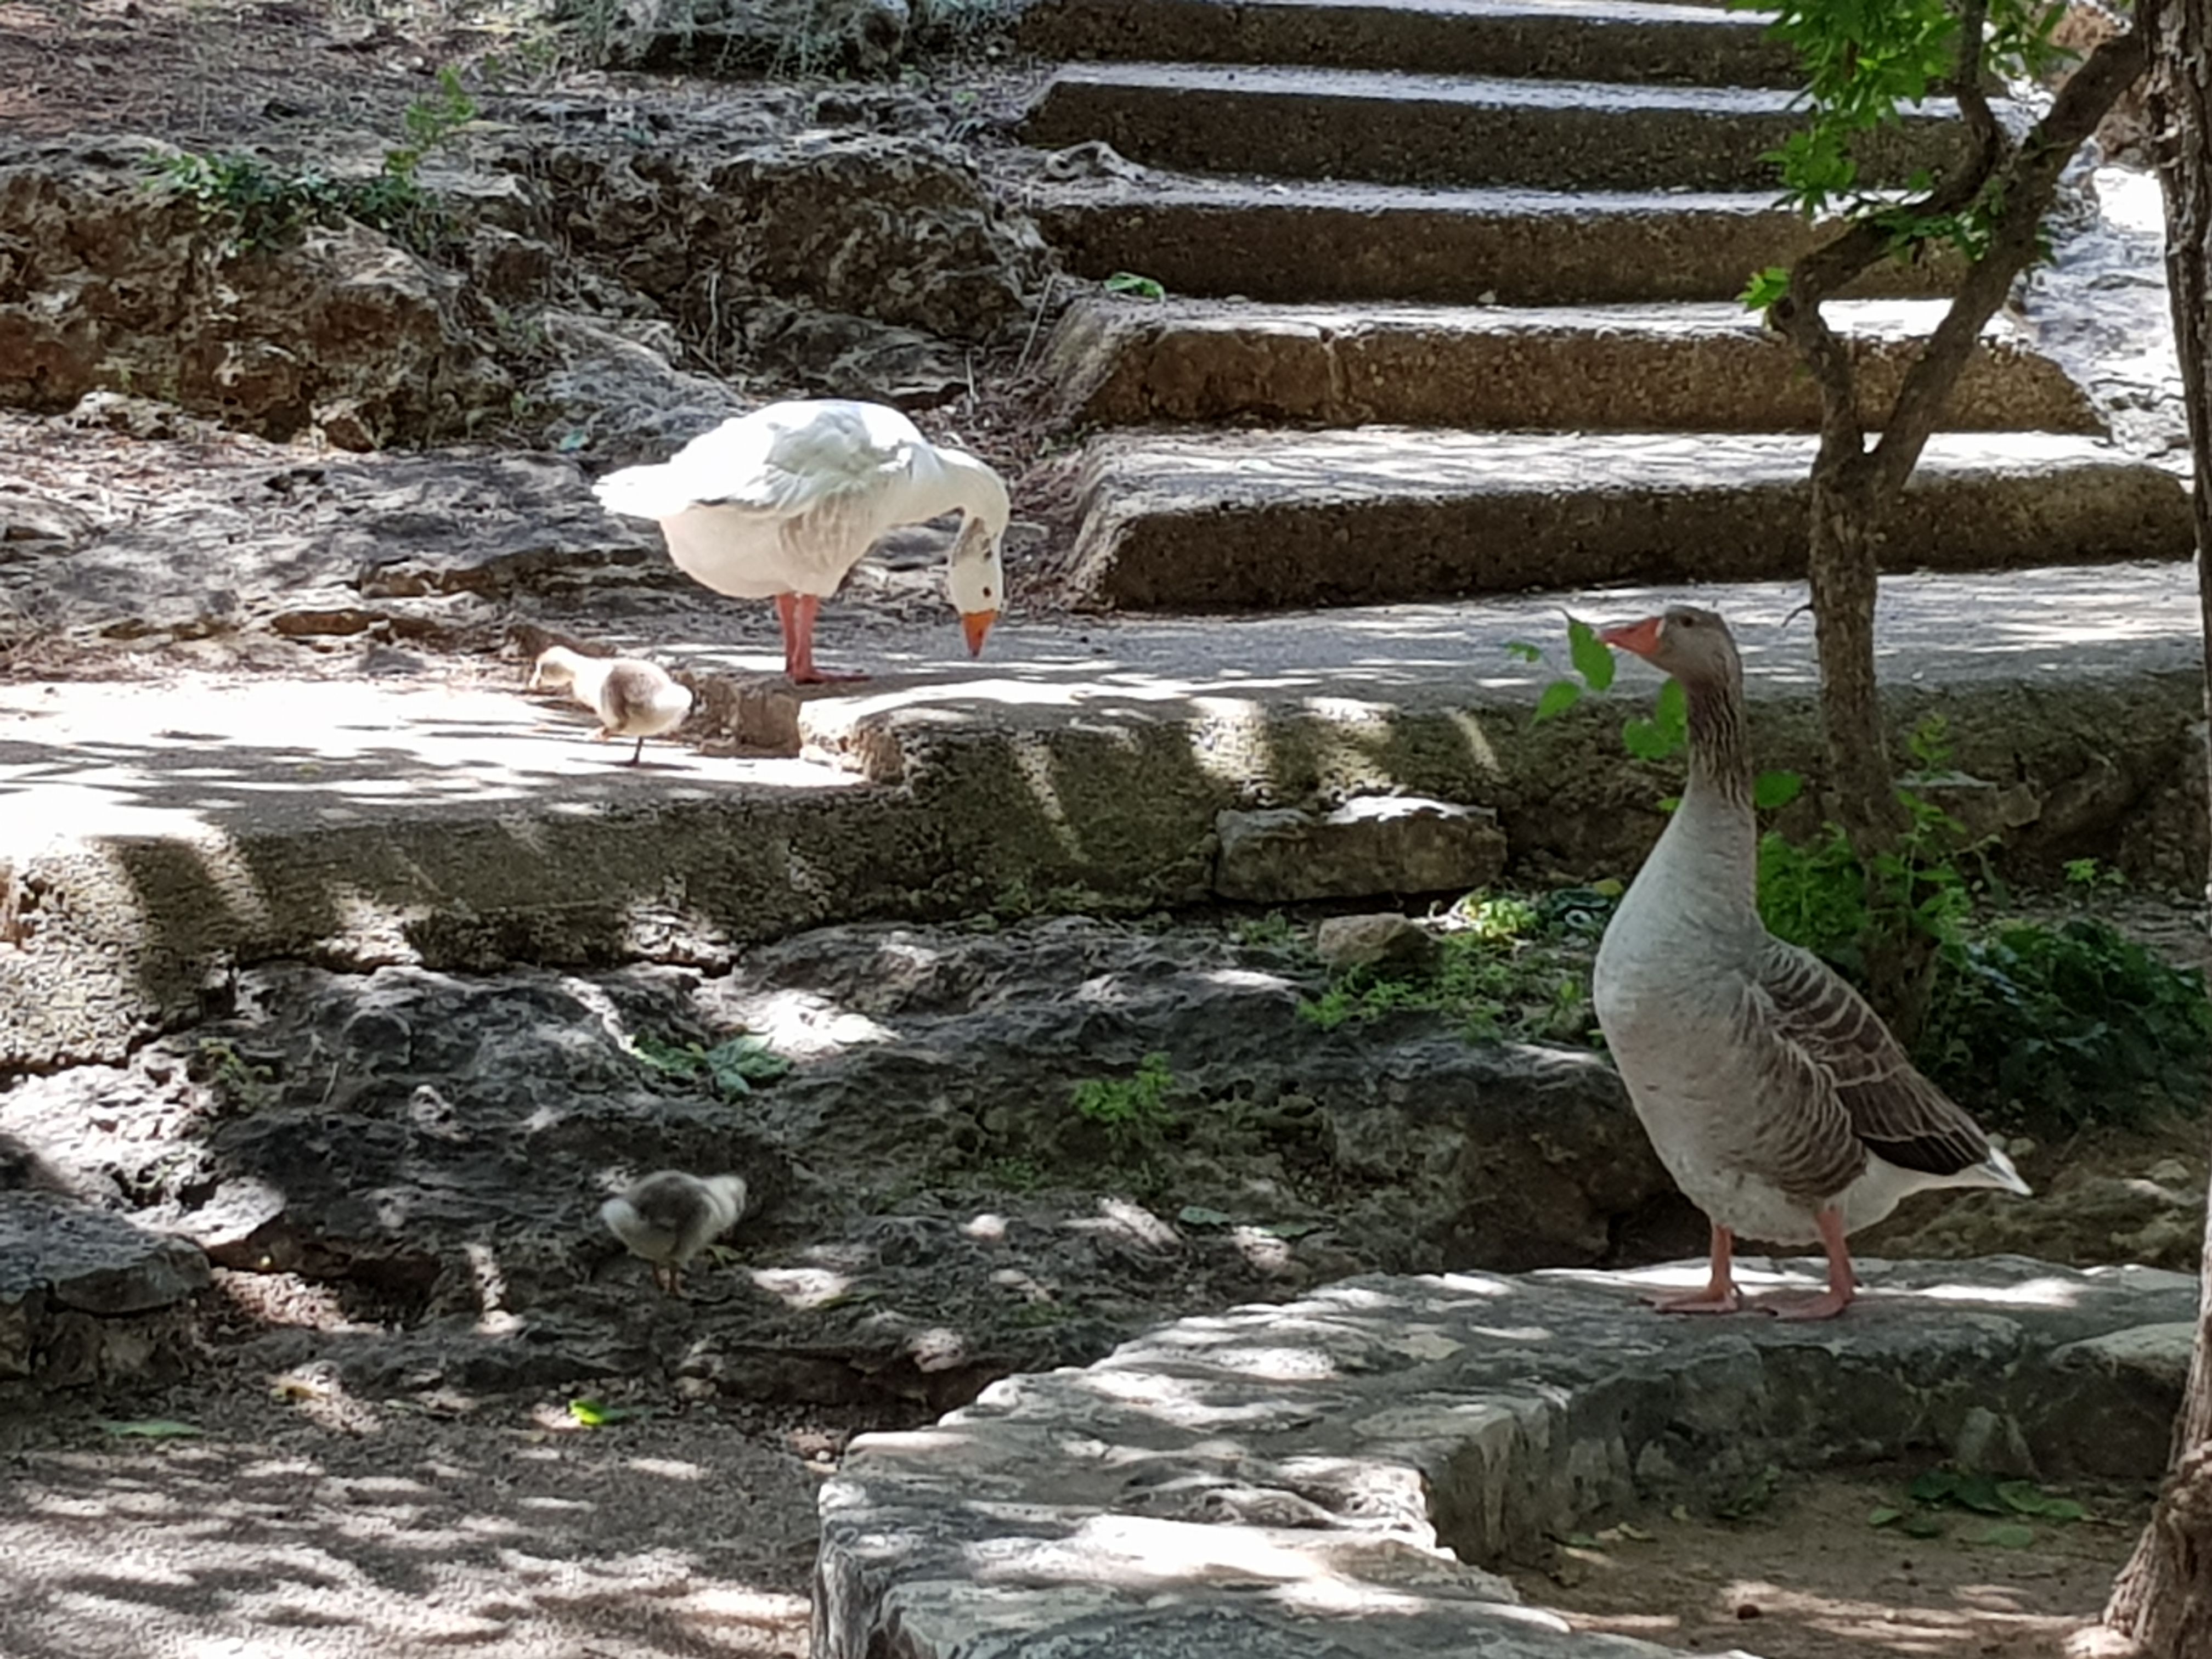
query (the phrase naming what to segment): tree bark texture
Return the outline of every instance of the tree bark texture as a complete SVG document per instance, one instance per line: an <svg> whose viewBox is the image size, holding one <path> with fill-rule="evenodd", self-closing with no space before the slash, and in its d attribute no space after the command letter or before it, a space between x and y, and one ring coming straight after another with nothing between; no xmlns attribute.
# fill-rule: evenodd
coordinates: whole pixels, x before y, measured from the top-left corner
<svg viewBox="0 0 2212 1659"><path fill-rule="evenodd" d="M2152 65L2148 105L2164 192L2167 222L2167 273L2194 458L2194 498L2200 601L2209 650L2212 650L2212 365L2206 361L2212 303L2212 0L2138 0L2136 29L2148 41ZM2103 1623L2154 1659L2203 1659L2212 1655L2212 1300L2203 1301L2184 1406L2176 1425L2171 1469L2151 1520L2116 1583ZM2212 1230L2209 1228L2201 1284L2212 1288Z"/></svg>

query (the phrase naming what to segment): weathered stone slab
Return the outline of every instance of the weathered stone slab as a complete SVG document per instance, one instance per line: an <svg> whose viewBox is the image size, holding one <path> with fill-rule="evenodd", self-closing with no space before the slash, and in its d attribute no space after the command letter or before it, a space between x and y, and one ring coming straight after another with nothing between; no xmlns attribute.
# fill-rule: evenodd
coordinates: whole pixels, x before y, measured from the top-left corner
<svg viewBox="0 0 2212 1659"><path fill-rule="evenodd" d="M1085 459L1082 526L1067 567L1068 595L1079 602L1133 609L1241 608L1380 603L1604 582L1786 579L1800 572L1814 438L1795 434L1584 432L1461 432L1370 427L1354 430L1115 434L1094 441ZM1888 524L1881 554L1887 572L2191 557L2193 543L2185 487L2172 473L2093 439L2040 433L1953 433L1936 436Z"/></svg>
<svg viewBox="0 0 2212 1659"><path fill-rule="evenodd" d="M2005 1257L1972 1263L1862 1263L1869 1293L1841 1323L1816 1328L1760 1319L1668 1321L1637 1299L1653 1283L1691 1283L1703 1263L1626 1275L1583 1273L1351 1279L1291 1305L1247 1309L1165 1326L1086 1369L1006 1379L929 1430L861 1437L823 1496L814 1650L826 1659L1127 1653L1379 1659L1450 1652L1528 1659L1626 1659L1668 1650L1617 1638L1569 1635L1544 1613L1513 1605L1482 1565L1635 1499L1716 1497L1770 1462L1804 1468L1954 1449L1977 1413L1996 1417L2046 1478L2081 1472L2148 1479L2163 1467L2163 1447L2106 1442L2060 1352L2069 1346L2194 1314L2195 1280L2147 1269L2070 1270ZM1809 1263L1751 1276L1817 1282Z"/></svg>
<svg viewBox="0 0 2212 1659"><path fill-rule="evenodd" d="M1223 421L1406 425L1512 430L1759 432L1814 431L1820 422L1820 393L1789 343L1736 303L1573 307L1267 305L1184 299L1150 301L1093 295L1070 307L1056 327L1042 361L1067 418L1093 424ZM1943 407L1945 430L2011 429L2102 434L2102 424L2079 387L2008 319L1992 324ZM1826 313L1853 356L1864 420L1877 428L1944 307L1933 301L1833 301Z"/></svg>
<svg viewBox="0 0 2212 1659"><path fill-rule="evenodd" d="M1362 796L1323 816L1294 808L1220 813L1216 823L1222 846L1212 883L1217 895L1237 902L1277 902L1386 894L1462 893L1486 884L1501 872L1508 853L1505 838L1489 809L1419 798Z"/></svg>
<svg viewBox="0 0 2212 1659"><path fill-rule="evenodd" d="M199 1249L180 1237L146 1231L120 1216L53 1192L0 1190L0 1382L27 1382L35 1388L64 1388L96 1381L124 1381L173 1359L185 1322L163 1316L188 1301L211 1282L209 1263Z"/></svg>
<svg viewBox="0 0 2212 1659"><path fill-rule="evenodd" d="M1599 8L1571 9L1535 0L1419 0L1415 3L1376 3L1374 0L1263 0L1241 4L1213 0L1048 0L1024 11L1018 26L1020 45L1046 59L1097 58L1231 64L1310 64L1341 69L1414 70L1430 73L1716 85L1793 86L1801 77L1792 54L1757 15L1620 0Z"/></svg>
<svg viewBox="0 0 2212 1659"><path fill-rule="evenodd" d="M1512 306L1663 301L1729 301L1741 292L1747 271L1789 262L1832 229L1774 206L1772 192L1572 191L1561 190L1400 189L1352 181L1240 179L1157 172L1120 182L1096 179L1039 186L1035 210L1047 237L1076 275L1100 280L1124 269L1144 272L1180 295L1231 295L1285 302L1359 299ZM1942 260L1884 263L1852 286L1855 294L1939 294L1947 277Z"/></svg>
<svg viewBox="0 0 2212 1659"><path fill-rule="evenodd" d="M276 957L482 969L509 962L724 961L736 945L831 921L1202 902L1211 893L1218 814L1265 801L1325 814L1352 797L1404 793L1493 810L1516 860L1549 874L1626 875L1656 833L1680 772L1634 762L1620 747L1619 719L1653 684L1631 669L1615 694L1536 726L1529 715L1553 666L1515 659L1511 641L1559 641L1561 608L1594 617L1636 616L1683 596L1666 587L1246 619L1011 620L974 665L946 623L856 633L840 653L875 679L802 696L777 676L775 646L697 645L696 608L630 635L600 623L597 641L664 659L699 684L750 684L787 759L730 755L743 730L707 726L721 752L684 752L632 769L588 740L581 710L542 710L507 687L345 678L0 687L0 784L19 790L0 834L17 886L9 939L0 940L0 1051L19 1066L118 1059L150 1023L191 1019L235 964ZM2142 879L2193 883L2204 857L2199 626L2192 570L2182 562L1884 580L1881 618L1885 702L1897 743L1929 711L1944 714L1959 768L2022 786L2009 856L2037 869L2091 850ZM1753 736L1762 763L1823 775L1809 627L1789 622L1802 592L1780 584L1699 589L1735 625L1750 665Z"/></svg>
<svg viewBox="0 0 2212 1659"><path fill-rule="evenodd" d="M1139 164L1228 173L1430 185L1594 190L1755 190L1771 184L1773 165L1762 158L1802 129L1803 118L1791 91L1583 84L1259 65L1224 72L1210 66L1095 62L1061 68L1024 118L1026 141L1051 149L1100 138ZM1915 169L1944 167L1964 140L1948 100L1932 99L1894 125L1863 136L1856 152L1865 185L1901 185Z"/></svg>

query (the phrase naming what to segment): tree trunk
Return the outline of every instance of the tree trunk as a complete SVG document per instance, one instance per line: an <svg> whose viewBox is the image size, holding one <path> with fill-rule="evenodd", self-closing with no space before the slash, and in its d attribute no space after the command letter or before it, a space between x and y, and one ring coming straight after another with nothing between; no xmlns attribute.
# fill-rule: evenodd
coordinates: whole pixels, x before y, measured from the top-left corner
<svg viewBox="0 0 2212 1659"><path fill-rule="evenodd" d="M2204 0L2138 0L2136 29L2146 37L2151 55L2148 125L2156 137L2167 218L2167 272L2195 465L2194 512L2200 594L2209 649L2212 647L2212 366L2207 362L2208 304L2212 304L2212 15ZM2212 1300L2203 1300L2184 1406L2176 1426L2171 1471L2150 1522L2116 1583L2103 1623L2153 1659L2203 1659L2212 1653ZM2212 1229L2209 1227L2202 1284L2212 1288Z"/></svg>
<svg viewBox="0 0 2212 1659"><path fill-rule="evenodd" d="M1911 1047L1919 1034L1935 960L1933 938L1912 924L1909 894L1900 894L1881 874L1883 856L1899 844L1909 822L1896 790L1875 667L1875 620L1880 545L1892 492L1884 491L1875 463L1855 434L1832 433L1825 437L1812 477L1808 573L1820 671L1820 697L1833 814L1866 870L1866 921L1858 941L1869 995L1899 1040Z"/></svg>

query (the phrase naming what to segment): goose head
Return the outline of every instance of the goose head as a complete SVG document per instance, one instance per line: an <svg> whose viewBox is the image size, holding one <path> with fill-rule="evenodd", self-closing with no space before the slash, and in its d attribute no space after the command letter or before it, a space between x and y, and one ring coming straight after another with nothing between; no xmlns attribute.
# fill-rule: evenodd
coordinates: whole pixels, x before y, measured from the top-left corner
<svg viewBox="0 0 2212 1659"><path fill-rule="evenodd" d="M965 640L972 656L978 655L1003 604L1006 581L1000 543L1003 520L995 527L985 518L971 515L963 524L945 571L949 596L961 617Z"/></svg>
<svg viewBox="0 0 2212 1659"><path fill-rule="evenodd" d="M1724 685L1741 674L1741 660L1729 628L1717 612L1680 605L1637 623L1601 630L1596 636L1606 645L1631 651L1687 685Z"/></svg>
<svg viewBox="0 0 2212 1659"><path fill-rule="evenodd" d="M526 690L545 688L562 689L572 685L585 659L579 653L566 647L556 646L546 648L536 658Z"/></svg>

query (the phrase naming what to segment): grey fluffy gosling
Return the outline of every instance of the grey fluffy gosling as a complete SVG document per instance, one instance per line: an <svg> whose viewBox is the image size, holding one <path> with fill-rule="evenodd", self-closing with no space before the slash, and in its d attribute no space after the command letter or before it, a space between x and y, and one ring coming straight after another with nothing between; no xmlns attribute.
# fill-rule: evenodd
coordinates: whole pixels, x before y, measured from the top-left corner
<svg viewBox="0 0 2212 1659"><path fill-rule="evenodd" d="M658 665L640 659L592 658L562 647L552 647L538 654L526 690L537 690L543 686L568 687L577 700L597 712L603 724L594 738L634 737L637 743L626 765L640 763L644 738L668 732L681 724L692 707L693 694Z"/></svg>
<svg viewBox="0 0 2212 1659"><path fill-rule="evenodd" d="M738 1219L747 1201L746 1182L736 1174L702 1177L675 1170L662 1170L646 1176L601 1206L600 1217L631 1252L649 1262L655 1285L669 1296L682 1296L682 1269L692 1258Z"/></svg>

